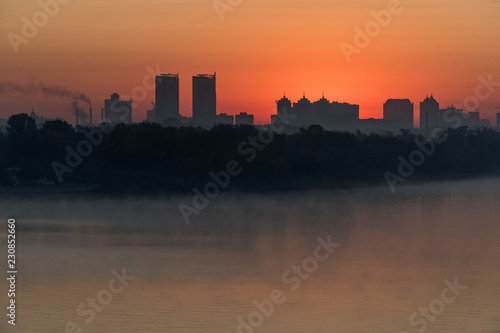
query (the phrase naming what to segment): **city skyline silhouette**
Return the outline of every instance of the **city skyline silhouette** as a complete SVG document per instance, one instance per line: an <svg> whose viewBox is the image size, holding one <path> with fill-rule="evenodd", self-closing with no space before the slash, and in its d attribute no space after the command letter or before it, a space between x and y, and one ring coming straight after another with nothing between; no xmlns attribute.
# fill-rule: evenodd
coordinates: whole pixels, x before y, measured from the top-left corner
<svg viewBox="0 0 500 333"><path fill-rule="evenodd" d="M95 116L95 123L102 122L105 118L112 122L122 122L129 123L133 122L152 121L165 125L179 126L181 122L168 122L167 120L179 117L186 118L193 118L193 113L190 114L180 113L185 107L181 102L179 97L182 91L179 87L180 74L166 74L158 73L151 76L154 83L151 88L154 99L150 102L152 106L148 108L147 114L141 119L142 114L140 105L145 103L138 103L132 99L130 106L134 106L130 116L120 120L110 112L105 112L107 102L101 104L97 101L94 101L95 105L103 107L95 108L97 113L101 109L102 116ZM65 87L57 85L51 85L40 81L26 84L21 84L13 82L0 82L0 96L8 94L12 96L27 97L41 96L50 99L57 99L70 101L71 106L62 108L70 110L70 116L60 111L56 113L56 117L44 117L44 112L37 107L36 115L44 119L63 119L70 123L74 123L74 119L76 115L75 106L80 101L88 106L86 108L76 107L85 119L91 118L92 110L91 98L84 93L77 90L73 91ZM471 96L466 97L464 105L455 101L448 104L444 109L453 107L464 110L465 113L475 113L479 112L480 118L489 121L482 124L495 126L497 125L498 111L500 108L487 103L485 108L479 101L476 105L467 105L467 101ZM214 104L212 108L214 116L217 115L219 120L211 119L208 121L200 120L195 123L200 124L211 125L219 123L226 123L226 121L222 120L225 115L230 115L234 118L237 114L248 114L254 116L256 120L254 124L269 124L272 117L276 112L275 107L267 116L268 119L262 118L262 113L258 112L244 112L237 110L228 110L222 111L219 109L214 95ZM422 101L427 101L429 97L433 98L434 94L426 94L426 98L418 101L409 101L415 103L413 118L414 128L422 128L426 121L421 117L423 113L421 109ZM162 109L162 104L157 105L158 98L162 98L162 91L166 94L170 94L168 98L173 104L169 111L161 111L164 115L157 119L152 112L155 108ZM358 111L357 119L366 120L374 119L379 120L386 118L384 109L387 102L391 100L408 99L404 97L400 98L389 97L381 106L382 114L378 114L374 116L363 117L363 110L359 105L354 103L358 107ZM479 81L480 85L476 87L476 91L479 89L491 89L491 82L495 83L491 76L487 79L483 77L479 77ZM304 90L301 97L290 105L300 104L301 101L310 101ZM175 79L175 85L169 84L173 89L173 93L168 93L169 87L162 88L167 82L174 82ZM197 74L192 77L193 83L201 77L208 77L204 74ZM324 125L324 121L319 120L315 122L306 122L310 124L317 124ZM333 100L330 102L344 104L349 103L341 100ZM9 115L19 113L29 113L33 112L34 104L31 104L31 112L14 112ZM318 101L326 100L324 91ZM214 94L217 90L217 86L214 80ZM285 89L282 97L288 99ZM194 105L193 96L189 104ZM409 125L400 126L406 128L412 128ZM352 129L351 127L345 127L346 131ZM202 101L199 105L203 105L207 101ZM437 102L442 106L447 104ZM129 93L124 96L130 98ZM8 113L4 121L9 117ZM146 100L141 97L140 101ZM105 114L111 115L106 118ZM87 120L81 123L86 124ZM137 115L138 111L138 108L140 116ZM164 82L160 83L163 78ZM341 125L338 129L342 129Z"/></svg>
<svg viewBox="0 0 500 333"><path fill-rule="evenodd" d="M133 121L138 122L145 118L151 102L155 100L154 91L149 88L143 100L136 100L143 93L133 88L143 86L143 78L151 73L180 73L180 114L188 116L192 115L191 96L191 77L199 73L218 73L218 94L217 105L219 113L254 113L256 123L268 122L276 100L285 89L290 99L299 100L305 91L309 99L316 100L324 93L332 99L360 105L360 118L382 118L382 105L389 98L406 98L419 103L427 94L434 93L443 105L462 103L467 96L474 95L479 76L493 75L493 81L498 82L500 45L491 41L498 40L500 4L486 0L458 4L452 1L404 1L389 19L379 16L387 10L388 1L361 0L357 3L320 0L313 4L303 1L292 0L287 5L259 0L249 3L244 2L221 13L210 1L193 3L152 1L147 3L134 0L124 6L114 2L102 7L94 3L69 2L59 6L59 11L44 24L34 25L33 17L40 18L46 11L35 1L22 0L6 7L9 11L0 30L5 37L4 42L0 44L2 81L23 84L40 81L88 94L95 102L101 102L115 92L137 102ZM54 98L35 97L29 100L3 94L0 98L0 119L22 110L29 113L32 105L47 117L60 117L72 111L67 104ZM496 109L500 104L500 97L498 92L480 104L484 117L494 122ZM347 61L343 47L348 44L354 50ZM11 36L26 38L17 45L15 53ZM94 111L104 107L96 104ZM268 13L262 16L262 7ZM106 8L113 9L111 16Z"/></svg>

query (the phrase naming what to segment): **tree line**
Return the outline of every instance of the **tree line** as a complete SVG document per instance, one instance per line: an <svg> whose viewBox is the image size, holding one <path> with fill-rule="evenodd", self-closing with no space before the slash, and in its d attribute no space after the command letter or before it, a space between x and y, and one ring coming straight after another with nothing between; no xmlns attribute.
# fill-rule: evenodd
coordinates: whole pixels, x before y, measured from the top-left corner
<svg viewBox="0 0 500 333"><path fill-rule="evenodd" d="M268 129L249 126L218 125L209 130L195 127L163 127L157 124L147 123L129 125L121 124L104 127L74 127L62 120L48 121L39 129L32 118L25 114L17 114L9 118L6 132L0 132L0 186L34 186L65 183L74 184L95 184L100 191L121 193L128 192L186 192L210 182L210 175L226 169L229 161L236 161L243 171L231 180L229 190L256 191L331 188L454 179L500 175L500 133L492 129L460 127L443 131L440 138L433 141L404 129L398 133L370 134L330 131L325 131L319 124L300 129L295 133L276 133Z"/></svg>

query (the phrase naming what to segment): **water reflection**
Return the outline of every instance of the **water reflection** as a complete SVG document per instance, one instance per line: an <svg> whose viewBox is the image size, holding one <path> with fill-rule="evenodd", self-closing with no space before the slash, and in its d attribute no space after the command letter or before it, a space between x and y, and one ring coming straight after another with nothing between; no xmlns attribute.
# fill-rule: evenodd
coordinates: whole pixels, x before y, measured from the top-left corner
<svg viewBox="0 0 500 333"><path fill-rule="evenodd" d="M16 197L1 202L2 211L14 215L18 219L19 268L18 329L27 332L63 332L67 321L76 322L83 332L237 332L238 317L245 318L256 309L253 301L265 301L274 289L281 289L287 299L254 332L416 332L419 326L411 326L407 317L441 295L444 280L457 278L469 288L427 327L426 332L497 332L500 327L500 289L497 285L500 275L500 248L498 244L500 208L499 181L467 182L436 186L410 187L394 195L383 189L265 195L223 194L187 227L176 208L184 198L92 198L83 196L55 197L44 199ZM123 268L135 276L135 280L89 323L75 311L77 306L106 287L112 270ZM317 270L294 291L282 279L282 274L312 255L317 243L315 238L329 236L342 245L327 261L319 263ZM36 209L26 212L26 200Z"/></svg>

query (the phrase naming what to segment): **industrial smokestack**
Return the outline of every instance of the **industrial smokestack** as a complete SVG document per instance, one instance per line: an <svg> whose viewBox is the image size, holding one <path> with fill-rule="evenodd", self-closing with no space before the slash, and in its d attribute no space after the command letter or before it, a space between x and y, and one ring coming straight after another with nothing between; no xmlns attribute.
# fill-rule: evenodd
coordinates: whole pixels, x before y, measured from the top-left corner
<svg viewBox="0 0 500 333"><path fill-rule="evenodd" d="M67 98L71 98L75 101L81 101L91 105L90 98L85 94L78 91L74 91L64 87L56 85L49 85L43 82L29 82L25 84L20 84L8 81L0 81L0 95L3 95L13 93L18 93L23 95L30 96L39 93L45 96L57 96ZM77 126L81 119L84 123L87 119L87 113L82 109L80 109L81 114L75 113ZM76 112L75 107L73 107L73 112Z"/></svg>
<svg viewBox="0 0 500 333"><path fill-rule="evenodd" d="M75 125L76 126L78 126L79 122L79 106L77 101L73 101L73 111L75 115L76 120Z"/></svg>
<svg viewBox="0 0 500 333"><path fill-rule="evenodd" d="M75 116L76 119L75 124L76 126L80 125L84 125L84 126L88 124L88 120L89 116L85 110L79 107L78 101L74 100L72 104L73 108L73 112Z"/></svg>
<svg viewBox="0 0 500 333"><path fill-rule="evenodd" d="M92 125L92 106L93 105L89 104L90 105L89 116L89 125Z"/></svg>

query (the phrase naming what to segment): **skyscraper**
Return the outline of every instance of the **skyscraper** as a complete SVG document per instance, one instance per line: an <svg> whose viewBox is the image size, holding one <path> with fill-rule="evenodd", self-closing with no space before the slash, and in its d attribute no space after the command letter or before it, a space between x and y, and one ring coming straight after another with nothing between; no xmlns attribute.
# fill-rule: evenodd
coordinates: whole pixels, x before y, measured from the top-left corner
<svg viewBox="0 0 500 333"><path fill-rule="evenodd" d="M211 126L216 120L216 113L217 109L216 102L216 74L213 75L201 74L193 76L193 121L199 125L206 125Z"/></svg>
<svg viewBox="0 0 500 333"><path fill-rule="evenodd" d="M156 101L155 108L155 121L161 124L165 124L167 120L178 119L179 117L179 74L161 74L156 77L156 86L155 97Z"/></svg>
<svg viewBox="0 0 500 333"><path fill-rule="evenodd" d="M435 128L439 126L439 103L435 100L433 96L429 97L426 97L426 99L420 103L420 129L422 133L427 133L427 135L430 135L430 131Z"/></svg>
<svg viewBox="0 0 500 333"><path fill-rule="evenodd" d="M414 104L408 99L389 99L384 104L383 111L384 117L384 121L389 128L408 129L413 129L414 108Z"/></svg>
<svg viewBox="0 0 500 333"><path fill-rule="evenodd" d="M309 99L305 98L305 93L302 98L293 104L293 113L297 115L293 122L300 127L308 127L314 120L312 109L312 104ZM292 110L288 110L289 113Z"/></svg>
<svg viewBox="0 0 500 333"><path fill-rule="evenodd" d="M290 113L292 110L292 102L284 95L282 99L276 101L277 107L277 114L282 115Z"/></svg>

